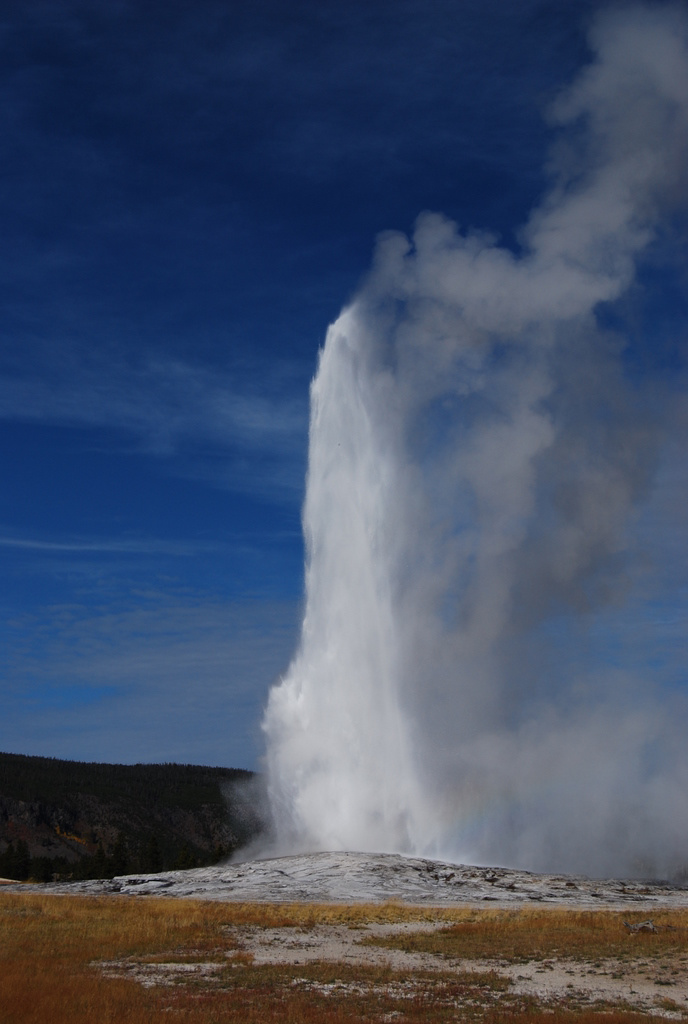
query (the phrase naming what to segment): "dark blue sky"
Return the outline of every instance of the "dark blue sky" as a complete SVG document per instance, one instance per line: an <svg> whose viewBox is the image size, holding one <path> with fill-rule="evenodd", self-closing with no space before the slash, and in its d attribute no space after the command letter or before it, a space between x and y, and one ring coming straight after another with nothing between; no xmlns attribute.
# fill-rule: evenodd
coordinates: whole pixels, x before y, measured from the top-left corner
<svg viewBox="0 0 688 1024"><path fill-rule="evenodd" d="M231 3L224 0L31 0L0 9L0 235L0 539L1 749L82 759L185 761L255 767L260 750L259 719L268 688L287 664L297 639L302 592L300 517L306 459L309 384L326 329L367 271L376 234L390 228L408 231L421 210L439 210L462 225L494 231L509 246L546 185L545 162L553 135L542 114L587 57L585 30L594 5L586 0L405 0ZM614 315L633 322L636 340L628 358L631 372L643 376L647 360L676 371L675 325L686 321L685 278L657 258L646 271L653 299L630 297ZM651 347L642 317L654 325Z"/></svg>

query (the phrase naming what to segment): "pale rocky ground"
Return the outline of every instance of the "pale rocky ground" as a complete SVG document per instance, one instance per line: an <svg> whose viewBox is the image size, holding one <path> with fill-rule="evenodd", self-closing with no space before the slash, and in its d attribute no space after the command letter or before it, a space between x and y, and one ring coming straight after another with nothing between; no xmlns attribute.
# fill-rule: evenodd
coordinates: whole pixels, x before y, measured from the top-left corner
<svg viewBox="0 0 688 1024"><path fill-rule="evenodd" d="M120 877L109 881L93 881L41 886L41 891L94 895L110 893L233 901L348 903L397 901L418 906L509 906L547 904L566 907L641 911L648 919L661 909L688 907L688 889L666 883L589 879L571 876L535 874L524 871L450 864L402 856L347 853L321 853L224 865L209 868ZM618 960L547 960L516 964L495 960L461 960L363 945L364 938L442 927L442 923L415 922L354 926L321 924L309 929L241 927L232 930L241 951L252 956L254 964L292 964L295 984L299 984L298 967L316 960L356 964L385 965L412 974L413 969L465 971L494 970L510 979L508 993L534 996L548 1003L566 1000L589 1006L602 999L678 1020L688 1017L688 938L682 953L654 961L641 955ZM224 966L216 962L198 963L121 961L100 965L106 973L134 977L144 985L169 984L193 977L209 978Z"/></svg>
<svg viewBox="0 0 688 1024"><path fill-rule="evenodd" d="M383 902L396 899L407 903L443 906L479 902L506 904L533 902L564 904L577 907L625 906L656 907L688 907L688 888L656 882L589 879L580 876L541 874L505 868L460 865L392 854L330 853L301 855L226 864L206 868L119 877L115 879L41 885L40 891L94 894L116 892L133 895L153 895L229 901Z"/></svg>
<svg viewBox="0 0 688 1024"><path fill-rule="evenodd" d="M688 954L665 959L656 964L642 955L636 958L595 960L553 959L514 964L498 960L464 960L365 945L365 938L441 928L443 923L414 921L392 924L371 923L362 927L323 924L307 929L285 928L236 927L231 930L241 952L250 954L255 965L272 964L290 965L294 970L293 984L326 988L299 976L299 968L311 962L328 961L348 965L387 966L407 977L403 984L411 994L413 972L418 970L469 972L494 971L510 980L508 994L530 996L548 1005L574 1002L579 1006L592 1006L600 1002L622 1004L640 1011L682 1021L688 1016ZM109 962L98 966L109 976L127 976L149 986L212 978L225 965L215 962L147 963L131 960ZM337 985L338 993L351 986Z"/></svg>
<svg viewBox="0 0 688 1024"><path fill-rule="evenodd" d="M606 960L587 963L576 960L547 960L513 965L502 961L445 959L432 954L419 954L363 945L362 940L367 936L381 936L441 928L443 923L406 922L395 924L369 924L363 929L321 925L302 933L292 929L242 929L236 933L243 950L252 954L255 964L288 963L297 966L311 961L324 960L356 964L387 965L396 970L432 970L483 971L494 970L511 979L510 993L529 995L548 1001L574 997L581 1002L591 1004L598 1000L628 1003L639 1009L655 1011L668 998L677 1005L676 1010L664 1013L668 1016L682 1017L688 1010L688 947L685 956L659 968L647 963L642 956L635 960Z"/></svg>

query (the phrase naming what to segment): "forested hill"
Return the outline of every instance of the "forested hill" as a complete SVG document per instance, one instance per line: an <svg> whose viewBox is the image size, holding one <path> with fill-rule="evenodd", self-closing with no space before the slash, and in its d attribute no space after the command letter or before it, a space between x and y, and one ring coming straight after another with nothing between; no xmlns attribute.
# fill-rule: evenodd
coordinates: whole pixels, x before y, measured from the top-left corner
<svg viewBox="0 0 688 1024"><path fill-rule="evenodd" d="M257 777L251 772L236 769L170 764L119 765L78 762L0 752L0 876L47 881L56 878L106 877L131 871L152 871L214 863L254 838L261 831Z"/></svg>

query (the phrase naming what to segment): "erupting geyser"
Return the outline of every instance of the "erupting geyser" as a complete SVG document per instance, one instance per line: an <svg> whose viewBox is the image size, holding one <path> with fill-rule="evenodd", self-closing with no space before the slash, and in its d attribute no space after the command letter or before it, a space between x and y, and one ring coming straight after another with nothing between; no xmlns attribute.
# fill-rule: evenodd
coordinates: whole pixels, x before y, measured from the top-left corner
<svg viewBox="0 0 688 1024"><path fill-rule="evenodd" d="M518 253L429 213L419 217L412 240L393 232L380 239L372 271L355 300L329 330L312 389L309 465L304 520L307 551L305 616L300 647L285 678L271 692L265 718L270 797L278 847L284 851L339 849L409 852L546 869L625 873L675 871L688 861L688 761L679 699L599 653L584 659L575 640L635 590L634 555L640 545L637 511L651 503L672 410L670 401L649 400L609 313L633 283L639 257L656 241L660 224L685 200L688 159L688 25L678 9L632 7L597 18L590 39L595 59L549 110L561 133L550 163L552 186L523 229Z"/></svg>

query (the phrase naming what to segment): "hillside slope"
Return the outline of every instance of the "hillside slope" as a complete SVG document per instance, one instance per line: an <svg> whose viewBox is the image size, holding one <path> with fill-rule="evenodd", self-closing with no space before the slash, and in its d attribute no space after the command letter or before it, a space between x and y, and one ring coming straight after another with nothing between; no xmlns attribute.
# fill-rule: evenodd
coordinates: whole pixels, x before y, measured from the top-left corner
<svg viewBox="0 0 688 1024"><path fill-rule="evenodd" d="M172 764L118 765L76 762L0 752L0 875L16 878L34 877L47 881L57 874L62 877L103 877L128 870L154 870L210 864L254 838L261 828L254 790L258 787L252 772L234 769Z"/></svg>

